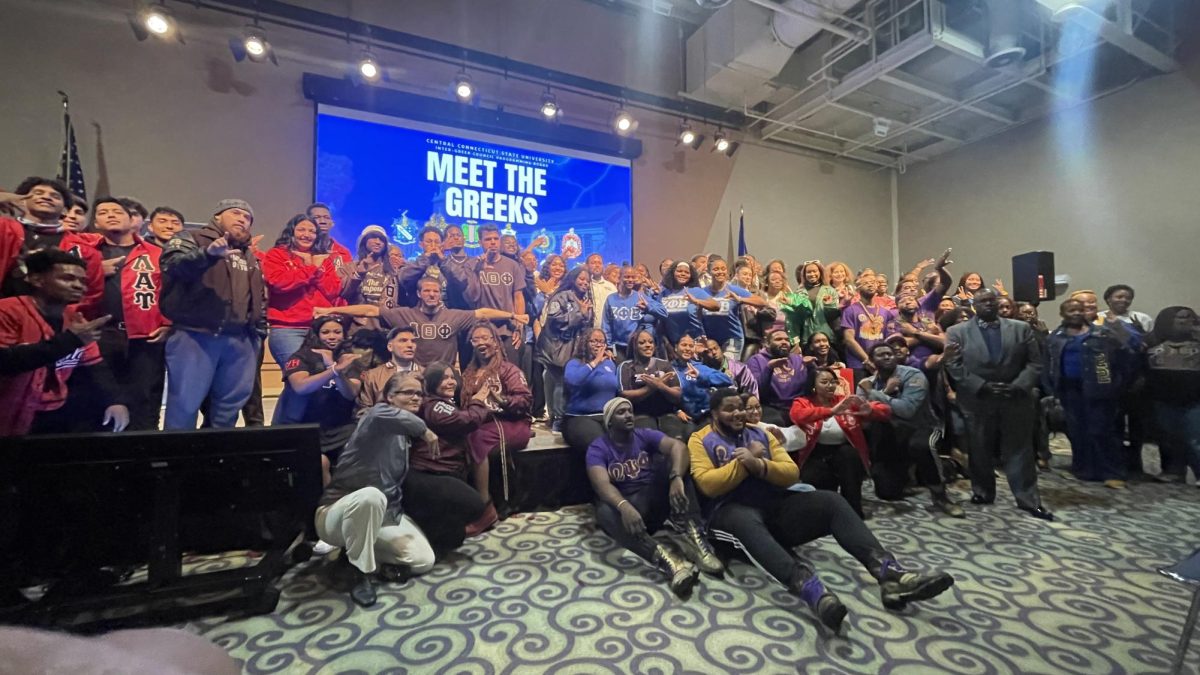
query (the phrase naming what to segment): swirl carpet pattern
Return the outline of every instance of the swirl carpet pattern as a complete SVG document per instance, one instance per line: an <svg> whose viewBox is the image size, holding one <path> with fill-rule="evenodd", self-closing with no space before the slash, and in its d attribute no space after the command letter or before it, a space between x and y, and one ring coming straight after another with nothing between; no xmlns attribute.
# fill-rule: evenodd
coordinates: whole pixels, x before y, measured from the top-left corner
<svg viewBox="0 0 1200 675"><path fill-rule="evenodd" d="M824 632L797 599L742 558L734 557L724 580L705 578L688 600L674 598L657 572L620 549L594 525L590 506L515 516L475 538L425 576L380 587L379 604L366 610L353 606L346 593L330 588L329 560L316 559L292 569L283 580L280 604L272 615L229 621L209 619L188 626L228 650L249 673L873 673L910 674L1067 673L1085 675L1168 672L1192 590L1155 572L1184 556L1200 544L1200 492L1195 486L1140 484L1119 492L1042 473L1043 498L1060 520L1051 524L1025 516L1002 497L994 507L967 507L966 520L935 516L925 495L894 503L875 503L870 527L910 569L946 569L956 577L957 585L937 599L894 613L881 608L876 583L829 538L799 548L851 611L842 636ZM228 557L203 563L211 569L238 563ZM1200 672L1199 653L1188 660L1188 672Z"/></svg>

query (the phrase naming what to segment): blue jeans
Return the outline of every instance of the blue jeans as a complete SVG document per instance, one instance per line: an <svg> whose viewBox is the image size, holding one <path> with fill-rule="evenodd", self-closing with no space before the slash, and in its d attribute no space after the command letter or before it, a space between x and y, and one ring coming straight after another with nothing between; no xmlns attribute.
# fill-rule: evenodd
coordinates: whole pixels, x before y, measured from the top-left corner
<svg viewBox="0 0 1200 675"><path fill-rule="evenodd" d="M1200 479L1200 404L1183 405L1158 401L1154 403L1154 409L1163 473L1183 475L1186 471L1185 466L1190 466L1199 481Z"/></svg>
<svg viewBox="0 0 1200 675"><path fill-rule="evenodd" d="M209 417L214 428L228 428L236 426L239 413L251 395L256 377L259 337L249 335L213 335L185 330L175 330L168 339L166 346L166 359L169 376L164 428L169 430L180 429L195 429L199 409L206 396L211 397Z"/></svg>
<svg viewBox="0 0 1200 675"><path fill-rule="evenodd" d="M288 359L302 347L309 330L295 328L271 327L267 341L267 347L282 371ZM297 395L284 380L283 388L277 401L271 424L297 423L304 417L308 397Z"/></svg>
<svg viewBox="0 0 1200 675"><path fill-rule="evenodd" d="M1081 385L1077 382L1066 381L1058 395L1066 417L1067 433L1072 449L1072 474L1081 480L1100 481L1126 478L1127 468L1120 433L1116 424L1118 404L1116 399L1089 398L1083 393Z"/></svg>

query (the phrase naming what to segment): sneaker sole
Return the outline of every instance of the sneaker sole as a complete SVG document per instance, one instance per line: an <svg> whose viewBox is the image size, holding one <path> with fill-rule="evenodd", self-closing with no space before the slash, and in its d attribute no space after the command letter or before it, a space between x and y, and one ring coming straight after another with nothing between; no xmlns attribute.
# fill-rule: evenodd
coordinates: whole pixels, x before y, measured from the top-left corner
<svg viewBox="0 0 1200 675"><path fill-rule="evenodd" d="M912 590L896 597L883 600L884 606L889 609L903 609L911 602L923 601L934 598L952 587L955 583L953 577L945 575L934 578Z"/></svg>

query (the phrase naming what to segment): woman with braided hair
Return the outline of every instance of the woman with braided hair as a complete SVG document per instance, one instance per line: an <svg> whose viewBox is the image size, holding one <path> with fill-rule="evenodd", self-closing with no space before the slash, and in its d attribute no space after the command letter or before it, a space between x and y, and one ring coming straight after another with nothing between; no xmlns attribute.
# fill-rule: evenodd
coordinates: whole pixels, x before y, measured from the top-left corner
<svg viewBox="0 0 1200 675"><path fill-rule="evenodd" d="M471 434L469 440L473 470L473 483L487 504L484 514L476 524L482 532L498 518L490 493L489 482L489 455L499 450L503 462L508 462L507 453L524 449L532 436L530 412L532 393L520 367L506 360L499 334L490 322L480 322L471 329L469 338L472 349L472 355L463 373L462 400L474 399L483 389L488 391L483 403L493 412L492 418Z"/></svg>

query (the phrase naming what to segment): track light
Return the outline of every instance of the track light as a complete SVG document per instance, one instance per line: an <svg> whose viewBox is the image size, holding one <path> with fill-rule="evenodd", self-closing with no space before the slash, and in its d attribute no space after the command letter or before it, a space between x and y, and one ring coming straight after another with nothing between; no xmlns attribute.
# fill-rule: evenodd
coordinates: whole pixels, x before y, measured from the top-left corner
<svg viewBox="0 0 1200 675"><path fill-rule="evenodd" d="M713 146L712 151L731 157L736 151L741 143L730 141L722 130L718 130L713 138Z"/></svg>
<svg viewBox="0 0 1200 675"><path fill-rule="evenodd" d="M358 63L358 73L364 80L373 82L378 80L381 75L381 69L378 62L374 57L369 50L363 52Z"/></svg>
<svg viewBox="0 0 1200 675"><path fill-rule="evenodd" d="M476 95L476 91L470 78L464 70L457 75L453 83L453 91L455 96L462 102L466 103L472 101Z"/></svg>
<svg viewBox="0 0 1200 675"><path fill-rule="evenodd" d="M135 37L139 41L144 41L151 36L162 39L173 37L178 37L182 43L182 39L178 34L176 21L171 11L161 3L157 4L143 4L128 18Z"/></svg>
<svg viewBox="0 0 1200 675"><path fill-rule="evenodd" d="M547 88L546 92L542 95L540 111L544 118L548 120L555 120L561 115L562 111L553 93Z"/></svg>
<svg viewBox="0 0 1200 675"><path fill-rule="evenodd" d="M683 145L695 150L699 148L703 142L704 136L697 133L691 128L689 124L685 121L680 125L678 145Z"/></svg>
<svg viewBox="0 0 1200 675"><path fill-rule="evenodd" d="M614 129L618 134L623 136L631 134L637 129L638 123L636 119L627 111L622 107L617 109L612 120L612 125Z"/></svg>
<svg viewBox="0 0 1200 675"><path fill-rule="evenodd" d="M278 65L278 61L272 48L266 37L265 31L255 23L246 27L241 38L230 38L229 45L235 61L240 62L247 59L256 63L269 60L273 65Z"/></svg>

